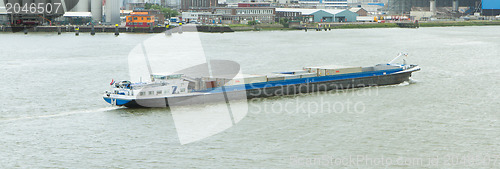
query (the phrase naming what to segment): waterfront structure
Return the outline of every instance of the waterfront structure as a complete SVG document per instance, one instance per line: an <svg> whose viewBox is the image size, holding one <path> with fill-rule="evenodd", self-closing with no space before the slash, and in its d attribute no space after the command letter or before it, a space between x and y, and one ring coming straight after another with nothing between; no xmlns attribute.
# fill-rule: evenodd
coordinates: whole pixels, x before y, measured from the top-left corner
<svg viewBox="0 0 500 169"><path fill-rule="evenodd" d="M159 10L147 9L149 10L133 10L133 12L145 12L149 15L154 16L154 19L155 25L158 24L163 24L165 20L166 19L164 14Z"/></svg>
<svg viewBox="0 0 500 169"><path fill-rule="evenodd" d="M69 23L75 25L85 25L91 22L92 20L92 16L91 12L65 12L64 16L63 14L64 19L61 23L67 24Z"/></svg>
<svg viewBox="0 0 500 169"><path fill-rule="evenodd" d="M288 20L291 21L303 21L302 12L298 11L284 11L276 10L276 20L274 21L278 22L283 18Z"/></svg>
<svg viewBox="0 0 500 169"><path fill-rule="evenodd" d="M435 14L430 11L411 11L410 13L410 17L414 20L428 20Z"/></svg>
<svg viewBox="0 0 500 169"><path fill-rule="evenodd" d="M199 15L209 15L212 13L208 12L182 12L182 20L186 22L189 22L193 21L198 22L199 20Z"/></svg>
<svg viewBox="0 0 500 169"><path fill-rule="evenodd" d="M250 21L255 21L261 23L273 23L275 19L275 8L267 8L255 7L241 8L235 7L237 8L215 8L213 14L200 14L199 19L202 23L215 24L213 23L236 24L246 24Z"/></svg>
<svg viewBox="0 0 500 169"><path fill-rule="evenodd" d="M320 10L311 14L314 16L314 22L355 22L358 15L358 14L355 13L348 10Z"/></svg>
<svg viewBox="0 0 500 169"><path fill-rule="evenodd" d="M354 12L358 14L358 16L368 16L368 11L362 8L356 7L348 9L352 12Z"/></svg>
<svg viewBox="0 0 500 169"><path fill-rule="evenodd" d="M303 22L309 23L312 22L355 22L358 15L358 14L349 10L345 9L313 9L291 8L276 8L276 11L281 13L282 12L300 12L302 15Z"/></svg>
<svg viewBox="0 0 500 169"><path fill-rule="evenodd" d="M487 16L493 16L500 15L500 1L498 0L483 0L482 3L482 15Z"/></svg>
<svg viewBox="0 0 500 169"><path fill-rule="evenodd" d="M126 26L129 27L150 27L154 25L155 20L153 15L151 15L147 12L132 12L131 15L126 17Z"/></svg>
<svg viewBox="0 0 500 169"><path fill-rule="evenodd" d="M301 7L308 8L328 9L338 9L336 8L343 9L347 9L348 7L348 5L347 0L298 0L298 4L299 3Z"/></svg>

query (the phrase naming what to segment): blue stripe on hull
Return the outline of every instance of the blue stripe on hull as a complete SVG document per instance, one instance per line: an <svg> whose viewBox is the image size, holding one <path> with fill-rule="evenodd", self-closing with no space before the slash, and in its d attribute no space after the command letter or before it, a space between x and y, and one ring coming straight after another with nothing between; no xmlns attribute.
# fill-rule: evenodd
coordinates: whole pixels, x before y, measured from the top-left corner
<svg viewBox="0 0 500 169"><path fill-rule="evenodd" d="M267 82L255 83L240 85L224 86L224 89L226 92L230 91L247 90L263 88L269 87L282 86L290 85L307 83L316 82L330 81L335 80L352 79L357 78L374 76L389 75L403 70L399 68L395 69L376 71L365 72L346 74L338 75L324 76L304 78L286 80L276 81ZM201 92L216 93L220 93L224 91L221 87L218 87L207 90L199 91Z"/></svg>
<svg viewBox="0 0 500 169"><path fill-rule="evenodd" d="M121 106L126 104L131 101L129 100L114 99L116 100L116 104L117 106ZM103 98L104 100L110 104L112 104L111 99L112 98Z"/></svg>

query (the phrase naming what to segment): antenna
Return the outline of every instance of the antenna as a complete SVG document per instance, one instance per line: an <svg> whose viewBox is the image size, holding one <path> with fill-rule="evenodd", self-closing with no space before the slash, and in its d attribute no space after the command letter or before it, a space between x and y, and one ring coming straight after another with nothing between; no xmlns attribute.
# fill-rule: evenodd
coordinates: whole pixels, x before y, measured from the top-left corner
<svg viewBox="0 0 500 169"><path fill-rule="evenodd" d="M402 56L406 56L407 58L408 54L406 53L400 52L398 56L389 62L388 64L392 64L394 62Z"/></svg>

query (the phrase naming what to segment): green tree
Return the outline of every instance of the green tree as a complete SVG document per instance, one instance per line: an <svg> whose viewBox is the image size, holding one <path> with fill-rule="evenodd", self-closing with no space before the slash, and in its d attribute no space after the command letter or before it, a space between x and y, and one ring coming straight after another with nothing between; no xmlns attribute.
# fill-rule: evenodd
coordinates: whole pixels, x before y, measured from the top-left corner
<svg viewBox="0 0 500 169"><path fill-rule="evenodd" d="M173 10L169 8L165 8L161 6L157 5L153 5L146 3L145 8L146 9L150 9L159 10L163 15L164 13L165 18L175 17L176 16L180 14L175 10Z"/></svg>
<svg viewBox="0 0 500 169"><path fill-rule="evenodd" d="M148 3L145 4L145 9L150 9L152 5Z"/></svg>
<svg viewBox="0 0 500 169"><path fill-rule="evenodd" d="M258 23L255 21L248 21L248 23L246 24L251 25L256 25Z"/></svg>
<svg viewBox="0 0 500 169"><path fill-rule="evenodd" d="M283 25L283 27L288 28L289 26L289 19L285 18L280 18L279 23Z"/></svg>

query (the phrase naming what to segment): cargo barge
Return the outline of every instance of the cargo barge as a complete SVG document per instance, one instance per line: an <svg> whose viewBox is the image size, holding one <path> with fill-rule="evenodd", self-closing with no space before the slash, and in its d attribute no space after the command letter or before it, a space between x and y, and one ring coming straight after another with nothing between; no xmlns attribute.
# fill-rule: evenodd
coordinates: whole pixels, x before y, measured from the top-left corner
<svg viewBox="0 0 500 169"><path fill-rule="evenodd" d="M413 72L421 70L418 65L406 64L397 64L393 63L400 55L392 61L388 63L365 67L355 66L334 66L334 65L314 67L305 67L301 70L296 71L278 72L268 75L247 75L239 74L239 67L232 71L221 73L216 73L209 76L206 74L194 74L187 70L174 73L151 73L151 81L133 83L129 81L114 82L110 83L112 87L111 91L106 91L103 98L106 102L115 106L136 107L167 107L180 105L202 104L216 102L227 102L231 100L249 99L254 98L289 95L312 92L375 86L398 84L409 80ZM226 61L211 61L224 65L231 64ZM198 66L206 69L207 64ZM217 67L217 64L212 64L212 67Z"/></svg>

